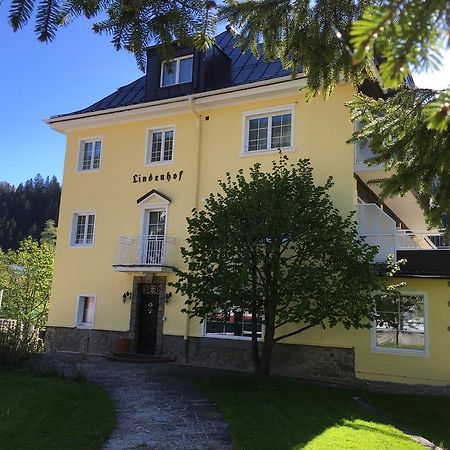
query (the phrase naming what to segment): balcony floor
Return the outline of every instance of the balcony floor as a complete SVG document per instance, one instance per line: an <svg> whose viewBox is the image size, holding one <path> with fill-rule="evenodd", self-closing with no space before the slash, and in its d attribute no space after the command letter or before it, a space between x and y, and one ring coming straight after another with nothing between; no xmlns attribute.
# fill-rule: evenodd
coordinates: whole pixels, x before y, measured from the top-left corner
<svg viewBox="0 0 450 450"><path fill-rule="evenodd" d="M148 272L169 273L173 273L173 268L168 266L154 265L139 265L141 264L133 265L122 265L116 264L112 266L114 271L123 272Z"/></svg>

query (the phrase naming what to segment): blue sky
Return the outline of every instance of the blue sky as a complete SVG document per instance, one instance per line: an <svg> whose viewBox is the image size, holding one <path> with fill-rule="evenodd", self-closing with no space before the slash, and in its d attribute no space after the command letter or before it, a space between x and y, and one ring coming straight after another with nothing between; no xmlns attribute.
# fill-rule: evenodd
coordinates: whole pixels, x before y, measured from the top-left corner
<svg viewBox="0 0 450 450"><path fill-rule="evenodd" d="M65 138L62 134L52 131L42 120L53 115L73 111L86 106L105 96L142 75L137 67L133 56L123 51L117 52L109 41L109 37L99 37L94 35L88 22L81 19L59 32L55 41L49 45L38 42L31 25L14 34L6 22L8 1L0 7L0 59L1 63L0 78L0 94L1 110L0 131L2 138L0 145L0 179L16 185L40 173L43 177L55 174L61 182L65 147Z"/></svg>
<svg viewBox="0 0 450 450"><path fill-rule="evenodd" d="M83 108L141 76L132 55L124 51L116 52L107 36L100 37L93 34L90 23L83 18L58 32L55 42L47 45L37 42L31 25L16 33L12 32L6 20L8 3L0 5L0 61L2 61L0 73L0 98L1 110L0 131L2 138L0 144L0 181L7 181L16 186L39 173L44 177L54 175L61 181L62 177L65 145L65 137L51 130L42 120L51 116ZM433 85L445 87L450 78L450 52L446 58L446 65L439 75L433 74L415 78L418 84Z"/></svg>

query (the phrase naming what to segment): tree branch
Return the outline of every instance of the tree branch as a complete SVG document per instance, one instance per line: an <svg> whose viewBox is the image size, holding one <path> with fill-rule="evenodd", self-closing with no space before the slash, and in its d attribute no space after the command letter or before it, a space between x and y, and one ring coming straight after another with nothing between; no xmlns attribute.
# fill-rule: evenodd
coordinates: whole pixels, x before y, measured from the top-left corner
<svg viewBox="0 0 450 450"><path fill-rule="evenodd" d="M287 320L282 322L281 322L275 325L274 328L276 329L290 322Z"/></svg>
<svg viewBox="0 0 450 450"><path fill-rule="evenodd" d="M310 324L297 330L277 337L274 340L275 343L281 340L289 337L300 333L307 330L308 329L313 327L317 325L315 324Z"/></svg>

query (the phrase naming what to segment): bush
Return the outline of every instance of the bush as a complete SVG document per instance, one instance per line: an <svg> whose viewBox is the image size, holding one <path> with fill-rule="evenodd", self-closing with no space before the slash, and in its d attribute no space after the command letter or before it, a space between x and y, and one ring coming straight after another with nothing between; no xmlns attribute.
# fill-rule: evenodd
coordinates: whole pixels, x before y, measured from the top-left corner
<svg viewBox="0 0 450 450"><path fill-rule="evenodd" d="M25 333L22 331L22 327L17 326L16 328L12 327L0 329L0 365L16 365L28 358L33 354L42 350L42 341L38 339L35 333Z"/></svg>

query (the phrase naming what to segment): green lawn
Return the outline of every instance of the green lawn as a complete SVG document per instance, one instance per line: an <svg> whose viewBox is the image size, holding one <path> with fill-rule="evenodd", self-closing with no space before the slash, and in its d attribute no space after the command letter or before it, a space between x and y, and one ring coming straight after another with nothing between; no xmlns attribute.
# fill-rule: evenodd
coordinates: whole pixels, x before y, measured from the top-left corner
<svg viewBox="0 0 450 450"><path fill-rule="evenodd" d="M349 390L307 385L277 378L266 380L252 376L220 376L197 380L197 387L208 396L224 414L229 424L234 450L282 450L305 449L310 450L327 449L373 449L388 450L405 449L424 449L394 426L389 425L383 416L388 416L413 428L416 433L428 438L446 448L450 448L450 397L398 396L368 393L360 393ZM360 406L352 397L356 396L376 406L381 415Z"/></svg>
<svg viewBox="0 0 450 450"><path fill-rule="evenodd" d="M83 381L66 379L56 376L36 376L27 371L17 370L0 370L0 449L4 450L67 449L87 450L100 448L111 432L115 424L115 410L111 400L101 388Z"/></svg>

